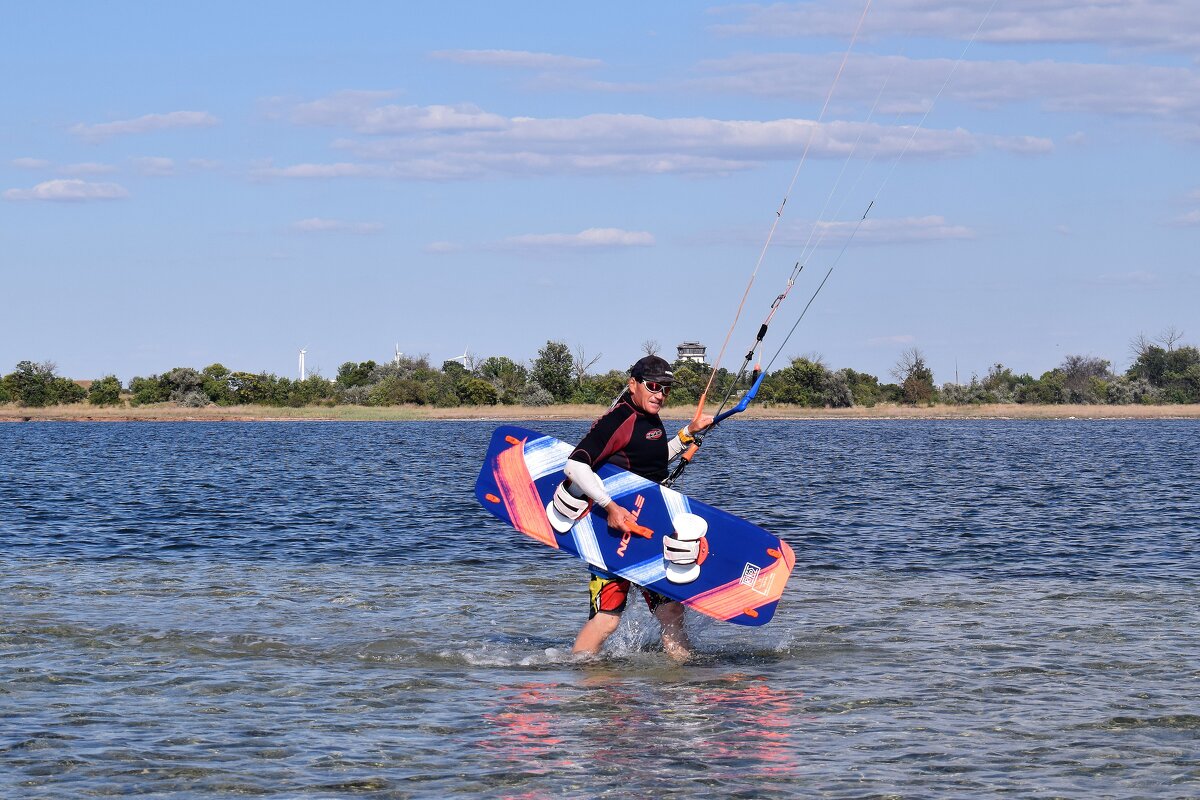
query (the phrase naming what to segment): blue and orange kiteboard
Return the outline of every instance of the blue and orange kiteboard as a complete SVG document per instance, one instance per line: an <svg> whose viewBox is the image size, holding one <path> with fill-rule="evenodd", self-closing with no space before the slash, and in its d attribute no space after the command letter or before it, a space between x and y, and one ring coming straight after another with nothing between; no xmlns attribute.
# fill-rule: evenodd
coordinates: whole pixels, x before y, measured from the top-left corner
<svg viewBox="0 0 1200 800"><path fill-rule="evenodd" d="M545 545L568 552L601 571L611 573L666 596L708 616L741 625L760 626L771 620L795 562L794 552L786 543L758 526L610 464L597 471L613 501L635 513L639 524L650 530L645 536L632 536L608 527L603 509L592 508L563 533L554 530L546 509L563 477L563 468L574 447L557 439L515 426L501 426L494 432L476 486L476 497L485 509L513 527ZM702 530L698 562L687 569L677 569L664 553L664 538L696 538L696 533L683 534L685 528L694 531L697 523Z"/></svg>

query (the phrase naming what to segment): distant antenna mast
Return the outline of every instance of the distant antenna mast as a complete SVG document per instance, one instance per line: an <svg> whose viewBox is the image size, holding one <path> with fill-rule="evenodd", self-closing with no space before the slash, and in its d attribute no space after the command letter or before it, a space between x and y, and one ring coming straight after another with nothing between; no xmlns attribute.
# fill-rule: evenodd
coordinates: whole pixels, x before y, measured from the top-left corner
<svg viewBox="0 0 1200 800"><path fill-rule="evenodd" d="M305 361L306 349L303 348L299 350L299 377L301 381L306 380L306 372Z"/></svg>

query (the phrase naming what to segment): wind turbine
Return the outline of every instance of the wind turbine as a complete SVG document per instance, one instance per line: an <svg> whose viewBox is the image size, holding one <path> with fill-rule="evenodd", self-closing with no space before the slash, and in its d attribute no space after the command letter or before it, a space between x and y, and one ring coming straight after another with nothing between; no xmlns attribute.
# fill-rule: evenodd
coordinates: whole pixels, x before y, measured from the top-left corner
<svg viewBox="0 0 1200 800"><path fill-rule="evenodd" d="M451 358L450 361L461 361L464 366L468 366L468 363L470 359L469 347L465 347L462 355Z"/></svg>
<svg viewBox="0 0 1200 800"><path fill-rule="evenodd" d="M305 356L306 352L306 348L301 348L299 351L299 372L300 380L302 381L306 380Z"/></svg>
<svg viewBox="0 0 1200 800"><path fill-rule="evenodd" d="M395 343L395 353L393 361L394 365L399 366L401 357L404 355L399 349L398 343Z"/></svg>

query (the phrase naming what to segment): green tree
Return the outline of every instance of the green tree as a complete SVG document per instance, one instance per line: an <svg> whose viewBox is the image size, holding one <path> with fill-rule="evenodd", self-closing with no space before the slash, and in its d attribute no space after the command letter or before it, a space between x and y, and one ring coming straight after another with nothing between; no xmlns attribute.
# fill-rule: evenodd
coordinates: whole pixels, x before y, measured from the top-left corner
<svg viewBox="0 0 1200 800"><path fill-rule="evenodd" d="M528 373L526 368L503 356L493 356L483 360L478 369L480 377L491 383L496 392L500 402L506 404L514 404L520 402L525 393L528 380Z"/></svg>
<svg viewBox="0 0 1200 800"><path fill-rule="evenodd" d="M209 398L203 391L205 379L203 375L195 369L187 367L177 367L166 373L160 379L169 393L169 399L174 402L190 406L202 406L209 404Z"/></svg>
<svg viewBox="0 0 1200 800"><path fill-rule="evenodd" d="M818 361L804 357L797 357L792 359L789 366L777 371L764 380L764 385L770 382L769 397L776 402L812 407L820 407L825 405L826 392L829 387L829 373L825 366Z"/></svg>
<svg viewBox="0 0 1200 800"><path fill-rule="evenodd" d="M1064 402L1090 404L1102 402L1107 394L1107 381L1111 379L1110 363L1106 360L1089 356L1075 355L1068 355L1062 364L1058 369L1062 376L1062 390Z"/></svg>
<svg viewBox="0 0 1200 800"><path fill-rule="evenodd" d="M334 385L318 373L315 372L307 376L305 380L291 382L288 392L282 402L291 407L299 407L321 403L333 399L335 392Z"/></svg>
<svg viewBox="0 0 1200 800"><path fill-rule="evenodd" d="M1181 403L1200 402L1200 392L1196 384L1196 377L1200 372L1200 350L1192 346L1174 347L1175 338L1171 338L1169 349L1142 342L1136 360L1126 373L1126 377L1142 379L1161 391L1162 398L1168 402Z"/></svg>
<svg viewBox="0 0 1200 800"><path fill-rule="evenodd" d="M868 407L873 407L881 400L882 391L877 377L868 373L858 372L850 368L845 368L837 372L843 376L851 391L853 405Z"/></svg>
<svg viewBox="0 0 1200 800"><path fill-rule="evenodd" d="M711 367L684 360L678 360L671 365L675 381L668 399L668 405L677 407L696 404L707 383ZM628 381L629 373L622 373L625 385Z"/></svg>
<svg viewBox="0 0 1200 800"><path fill-rule="evenodd" d="M821 399L822 404L828 408L846 408L854 406L854 393L845 371L832 372L826 371L826 380Z"/></svg>
<svg viewBox="0 0 1200 800"><path fill-rule="evenodd" d="M453 407L459 405L461 401L457 392L455 382L450 376L440 372L436 372L423 383L427 387L428 397L428 402L435 407L442 408Z"/></svg>
<svg viewBox="0 0 1200 800"><path fill-rule="evenodd" d="M565 402L571 397L573 386L573 374L574 360L568 346L563 342L548 340L545 346L539 350L537 357L534 361L530 375L531 379L551 394L557 402Z"/></svg>
<svg viewBox="0 0 1200 800"><path fill-rule="evenodd" d="M343 389L369 385L371 375L378 365L372 359L365 362L345 362L339 367L336 378L336 384Z"/></svg>
<svg viewBox="0 0 1200 800"><path fill-rule="evenodd" d="M135 377L130 381L129 389L132 395L131 401L134 406L168 401L170 397L170 391L167 385L155 374L147 378L141 377Z"/></svg>
<svg viewBox="0 0 1200 800"><path fill-rule="evenodd" d="M422 405L428 403L428 392L426 386L421 382L409 377L402 377L398 375L390 375L372 386L369 397L369 404L379 406L409 404Z"/></svg>
<svg viewBox="0 0 1200 800"><path fill-rule="evenodd" d="M627 388L629 377L628 373L621 370L611 370L601 375L589 376L588 381L594 402L604 405L609 405ZM670 396L675 396L674 388Z"/></svg>
<svg viewBox="0 0 1200 800"><path fill-rule="evenodd" d="M1194 363L1178 374L1175 389L1178 393L1179 402L1195 403L1200 402L1200 363Z"/></svg>
<svg viewBox="0 0 1200 800"><path fill-rule="evenodd" d="M465 366L458 361L452 360L446 360L442 366L442 373L456 381L466 376L469 372Z"/></svg>
<svg viewBox="0 0 1200 800"><path fill-rule="evenodd" d="M236 401L236 395L230 383L231 372L223 364L215 363L206 367L201 371L202 381L202 390L211 402L224 406L233 405Z"/></svg>
<svg viewBox="0 0 1200 800"><path fill-rule="evenodd" d="M1062 370L1057 368L1044 373L1037 380L1018 388L1016 396L1016 402L1024 404L1061 404L1067 402L1064 378Z"/></svg>
<svg viewBox="0 0 1200 800"><path fill-rule="evenodd" d="M229 375L228 382L236 404L243 404L272 405L276 404L276 395L281 381L277 377L264 372L259 374L237 371Z"/></svg>
<svg viewBox="0 0 1200 800"><path fill-rule="evenodd" d="M78 383L65 377L55 377L51 383L51 402L55 404L66 404L83 402L87 396L87 391Z"/></svg>
<svg viewBox="0 0 1200 800"><path fill-rule="evenodd" d="M87 399L90 404L100 406L116 405L120 403L121 382L115 375L108 375L101 379L93 382L88 391Z"/></svg>
<svg viewBox="0 0 1200 800"><path fill-rule="evenodd" d="M1017 397L1021 387L1031 385L1035 380L1028 374L1015 375L1012 370L997 362L989 370L982 382L982 388L995 399L987 402L1012 403L1017 401Z"/></svg>
<svg viewBox="0 0 1200 800"><path fill-rule="evenodd" d="M54 382L56 365L48 361L40 363L24 360L17 364L14 372L4 377L8 393L17 404L28 407L42 407L56 403Z"/></svg>
<svg viewBox="0 0 1200 800"><path fill-rule="evenodd" d="M495 405L498 401L497 392L490 382L477 377L466 377L458 383L456 387L457 393L465 405Z"/></svg>
<svg viewBox="0 0 1200 800"><path fill-rule="evenodd" d="M1142 379L1157 387L1162 387L1165 382L1165 375L1167 371L1167 351L1163 348L1153 345L1146 345L1138 354L1136 359L1126 372L1127 377L1134 379Z"/></svg>
<svg viewBox="0 0 1200 800"><path fill-rule="evenodd" d="M923 353L915 346L904 351L891 372L901 386L903 402L914 405L931 403L935 397L933 373L926 363Z"/></svg>

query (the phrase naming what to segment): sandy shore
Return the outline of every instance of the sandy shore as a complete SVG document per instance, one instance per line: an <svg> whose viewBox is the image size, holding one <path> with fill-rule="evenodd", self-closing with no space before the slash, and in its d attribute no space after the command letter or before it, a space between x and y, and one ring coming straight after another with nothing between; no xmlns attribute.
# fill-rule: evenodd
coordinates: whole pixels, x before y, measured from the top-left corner
<svg viewBox="0 0 1200 800"><path fill-rule="evenodd" d="M131 407L98 407L82 404L36 408L24 408L6 404L0 406L0 422L47 421L285 421L306 420L363 421L430 420L525 420L594 419L606 409L598 405L560 405L544 407L494 406L435 408L420 406L373 407L353 406L282 408L251 406L188 408L165 404ZM1183 419L1200 419L1200 404L1148 406L1066 405L1020 405L996 404L973 406L943 405L912 407L887 404L871 408L815 409L791 406L750 407L742 418L755 419ZM664 418L681 420L691 418L691 408L672 408L663 413Z"/></svg>

